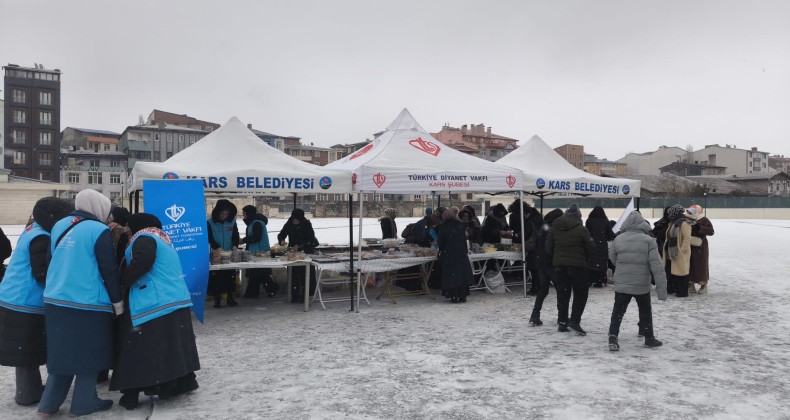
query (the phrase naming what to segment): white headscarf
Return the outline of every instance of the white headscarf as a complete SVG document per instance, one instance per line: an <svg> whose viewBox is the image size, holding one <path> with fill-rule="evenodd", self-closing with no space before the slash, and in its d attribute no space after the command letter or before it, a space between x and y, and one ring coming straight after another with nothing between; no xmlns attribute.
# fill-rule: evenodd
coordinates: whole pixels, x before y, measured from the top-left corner
<svg viewBox="0 0 790 420"><path fill-rule="evenodd" d="M92 189L85 189L78 193L75 198L75 208L92 214L95 216L102 222L106 221L110 213L112 204L110 199L104 195Z"/></svg>

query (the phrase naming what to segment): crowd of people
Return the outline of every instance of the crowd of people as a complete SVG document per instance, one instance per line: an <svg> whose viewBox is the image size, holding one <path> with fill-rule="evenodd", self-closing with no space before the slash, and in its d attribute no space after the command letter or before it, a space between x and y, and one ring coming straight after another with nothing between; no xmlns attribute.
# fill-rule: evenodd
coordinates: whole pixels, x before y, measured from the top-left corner
<svg viewBox="0 0 790 420"><path fill-rule="evenodd" d="M16 379L15 402L21 405L38 405L38 415L49 416L58 412L73 385L70 415L79 416L110 409L114 401L98 398L96 383L112 368L109 390L121 392L119 404L129 410L138 407L140 393L162 399L174 397L198 389L195 373L200 367L190 311L192 304L177 253L157 216L143 213L132 214L122 209L113 209L109 199L97 191L86 189L77 194L73 204L57 198L43 198L35 204L30 221L19 238L0 287L0 365L15 367ZM46 364L48 375L44 386L39 369Z"/></svg>

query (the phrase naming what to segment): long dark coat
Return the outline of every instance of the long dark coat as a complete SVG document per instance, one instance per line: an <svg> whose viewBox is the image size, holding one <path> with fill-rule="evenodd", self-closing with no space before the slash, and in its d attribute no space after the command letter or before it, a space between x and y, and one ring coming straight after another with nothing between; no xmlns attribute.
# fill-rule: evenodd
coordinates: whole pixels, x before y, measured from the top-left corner
<svg viewBox="0 0 790 420"><path fill-rule="evenodd" d="M592 271L601 272L605 272L608 267L608 241L614 240L614 235L609 220L605 218L588 218L585 225L591 236L595 244L595 249L588 259L588 269Z"/></svg>
<svg viewBox="0 0 790 420"><path fill-rule="evenodd" d="M703 216L694 223L700 228L692 227L692 237L702 238L702 246L691 246L691 253L689 279L689 283L707 284L709 277L709 247L707 237L714 235L714 231L711 221Z"/></svg>
<svg viewBox="0 0 790 420"><path fill-rule="evenodd" d="M440 254L442 290L445 297L466 297L469 293L469 286L473 280L472 268L469 261L464 229L461 222L453 219L444 221L438 228L438 242Z"/></svg>
<svg viewBox="0 0 790 420"><path fill-rule="evenodd" d="M7 366L39 366L46 363L45 315L19 312L0 307L0 365Z"/></svg>

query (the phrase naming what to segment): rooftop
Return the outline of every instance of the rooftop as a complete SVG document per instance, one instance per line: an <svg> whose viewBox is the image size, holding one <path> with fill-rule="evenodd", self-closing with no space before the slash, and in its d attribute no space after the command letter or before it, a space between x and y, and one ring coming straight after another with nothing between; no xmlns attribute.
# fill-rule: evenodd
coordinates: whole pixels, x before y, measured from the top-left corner
<svg viewBox="0 0 790 420"><path fill-rule="evenodd" d="M122 135L120 133L112 132L113 131L101 130L91 129L72 127L65 127L67 128L71 128L75 130L80 131L85 133L96 134L105 135L118 136Z"/></svg>

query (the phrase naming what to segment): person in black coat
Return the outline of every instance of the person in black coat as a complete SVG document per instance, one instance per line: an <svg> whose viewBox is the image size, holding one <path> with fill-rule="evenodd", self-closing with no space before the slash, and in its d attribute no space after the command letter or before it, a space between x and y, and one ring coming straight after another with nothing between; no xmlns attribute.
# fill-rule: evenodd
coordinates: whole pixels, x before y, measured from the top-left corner
<svg viewBox="0 0 790 420"><path fill-rule="evenodd" d="M385 215L379 219L382 233L382 239L392 239L398 237L398 232L397 225L395 221L396 215L396 210L393 208L388 208L384 210Z"/></svg>
<svg viewBox="0 0 790 420"><path fill-rule="evenodd" d="M119 390L123 395L118 404L129 410L137 408L140 391L149 396L157 395L161 400L198 389L195 372L201 369L192 324L190 308L186 306L133 327L130 311L124 311L117 321L116 348L117 355L109 390ZM122 267L121 285L124 291L124 306L129 307L129 291L137 281L153 269L157 259L157 241L149 236L143 235L136 238L132 236L131 261ZM133 235L145 229L146 233L156 235L168 242L169 238L161 230L161 221L155 216L144 212L129 216L129 226ZM182 278L171 278L172 282L183 282Z"/></svg>
<svg viewBox="0 0 790 420"><path fill-rule="evenodd" d="M513 233L506 220L508 212L504 205L500 203L492 207L483 221L481 234L483 243L497 244L500 243L502 238L512 238Z"/></svg>
<svg viewBox="0 0 790 420"><path fill-rule="evenodd" d="M469 293L469 286L473 279L471 264L469 263L468 250L466 243L466 236L462 222L449 208L442 215L443 221L438 228L438 243L440 255L439 259L441 266L441 282L442 294L453 303L465 302Z"/></svg>
<svg viewBox="0 0 790 420"><path fill-rule="evenodd" d="M552 224L555 220L563 215L563 211L557 208L548 213L544 219L545 223L541 228L538 234L536 250L535 249L540 281L540 286L529 322L530 326L539 326L543 324L540 318L543 303L548 294L551 283L554 283L554 267L550 257L546 251L545 244Z"/></svg>
<svg viewBox="0 0 790 420"><path fill-rule="evenodd" d="M278 241L281 245L286 245L286 237L288 240L288 246L292 250L305 252L307 254L313 254L318 244L311 222L305 218L305 214L303 210L298 208L293 210L291 216L281 230L277 237ZM291 298L291 303L298 303L304 300L305 286L305 274L301 267L292 271ZM315 268L311 265L310 269L312 279L315 279ZM311 281L310 294L314 291L316 281Z"/></svg>
<svg viewBox="0 0 790 420"><path fill-rule="evenodd" d="M254 244L259 252L269 252L269 247L268 232L266 226L268 223L268 218L264 215L257 212L257 207L249 205L242 208L243 214L243 220L247 226L247 234L240 242L246 244L248 251ZM244 294L244 298L258 298L260 294L260 288L262 284L267 292L268 297L273 297L279 289L277 283L273 281L271 268L260 268L258 269L247 269L246 273L248 280L247 287ZM253 223L259 221L262 223Z"/></svg>
<svg viewBox="0 0 790 420"><path fill-rule="evenodd" d="M531 281L531 285L527 295L537 295L539 290L539 270L537 264L537 257L536 246L538 233L543 225L543 218L540 213L533 207L526 203L523 203L524 219L524 238L522 241L521 232L521 211L520 200L516 199L508 208L509 214L509 225L513 232L513 238L515 243L521 243L524 248L526 258L527 268L530 273Z"/></svg>
<svg viewBox="0 0 790 420"><path fill-rule="evenodd" d="M660 255L663 256L663 251L664 245L666 238L666 232L670 224L668 212L670 207L665 207L663 211L663 215L661 219L660 219L654 223L654 227L651 233L656 240Z"/></svg>
<svg viewBox="0 0 790 420"><path fill-rule="evenodd" d="M607 284L608 280L606 272L608 268L608 242L614 239L614 235L610 221L602 207L595 206L585 222L585 226L589 232L595 244L595 249L588 261L588 265L589 275L588 280L593 287L602 287Z"/></svg>
<svg viewBox="0 0 790 420"><path fill-rule="evenodd" d="M7 302L17 300L19 296L10 296L22 289L35 290L45 285L49 262L50 235L41 233L25 245L19 246L9 264L9 276L4 283L0 284L0 365L16 367L16 403L22 405L36 404L40 399L43 387L39 367L46 363L46 348L45 319L43 313L34 313ZM52 197L39 199L34 207L33 218L36 224L46 232L50 232L55 223L73 211L73 206L64 200ZM25 234L33 234L35 225L31 224L26 227ZM31 278L38 284L34 285L28 284ZM43 295L38 303L43 307Z"/></svg>
<svg viewBox="0 0 790 420"><path fill-rule="evenodd" d="M12 247L10 241L0 227L0 264L2 264L5 260L11 256L12 252Z"/></svg>
<svg viewBox="0 0 790 420"><path fill-rule="evenodd" d="M231 251L238 248L240 241L240 237L236 223L237 207L227 199L219 199L212 210L211 217L207 222L209 244L212 251L219 250ZM208 294L214 296L215 301L214 308L221 308L221 295L225 292L227 305L232 307L238 305L233 296L236 288L236 270L214 270L209 273ZM214 235L222 229L222 235Z"/></svg>

